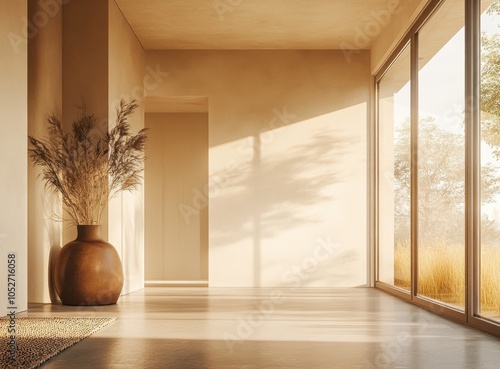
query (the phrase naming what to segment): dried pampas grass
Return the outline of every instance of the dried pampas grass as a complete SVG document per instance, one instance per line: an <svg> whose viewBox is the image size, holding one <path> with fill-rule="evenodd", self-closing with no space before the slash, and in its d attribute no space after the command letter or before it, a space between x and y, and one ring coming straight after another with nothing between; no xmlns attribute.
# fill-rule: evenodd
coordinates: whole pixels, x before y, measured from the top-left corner
<svg viewBox="0 0 500 369"><path fill-rule="evenodd" d="M131 191L137 188L141 183L143 167L145 156L146 129L142 129L135 135L131 134L128 119L138 106L135 100L128 102L122 99L118 108L116 124L108 133L99 135L95 130L96 122L95 116L87 112L85 106L81 106L81 114L72 124L72 130L71 134L64 132L62 122L52 114L48 119L48 138L41 140L28 136L30 147L28 151L33 164L42 168L41 176L47 187L60 193L71 222L78 225L101 224L102 214L109 200L121 191Z"/></svg>

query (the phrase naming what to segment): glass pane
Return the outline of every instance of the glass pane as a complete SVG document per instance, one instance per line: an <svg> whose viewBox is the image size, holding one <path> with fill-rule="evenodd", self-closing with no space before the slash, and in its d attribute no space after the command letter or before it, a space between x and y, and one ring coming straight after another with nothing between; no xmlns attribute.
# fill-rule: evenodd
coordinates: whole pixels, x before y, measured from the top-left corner
<svg viewBox="0 0 500 369"><path fill-rule="evenodd" d="M481 221L480 277L480 314L485 317L500 321L500 187L500 27L500 1L482 1L483 12L481 18L482 43L481 52L481 135L482 139L481 148Z"/></svg>
<svg viewBox="0 0 500 369"><path fill-rule="evenodd" d="M464 116L464 49L464 0L447 0L425 24L419 33L419 50L418 79L419 83L418 165L418 294L463 309L465 305L465 139Z"/></svg>
<svg viewBox="0 0 500 369"><path fill-rule="evenodd" d="M410 255L410 81L410 48L408 45L378 84L379 107L379 271L379 276L378 280L410 291L411 270Z"/></svg>

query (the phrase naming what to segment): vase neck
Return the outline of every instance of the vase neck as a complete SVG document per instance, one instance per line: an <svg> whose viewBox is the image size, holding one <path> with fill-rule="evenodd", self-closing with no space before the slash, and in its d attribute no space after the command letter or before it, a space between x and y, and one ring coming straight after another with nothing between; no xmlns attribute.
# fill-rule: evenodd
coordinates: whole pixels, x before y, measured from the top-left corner
<svg viewBox="0 0 500 369"><path fill-rule="evenodd" d="M101 225L77 225L77 240L98 240L102 239L101 232Z"/></svg>

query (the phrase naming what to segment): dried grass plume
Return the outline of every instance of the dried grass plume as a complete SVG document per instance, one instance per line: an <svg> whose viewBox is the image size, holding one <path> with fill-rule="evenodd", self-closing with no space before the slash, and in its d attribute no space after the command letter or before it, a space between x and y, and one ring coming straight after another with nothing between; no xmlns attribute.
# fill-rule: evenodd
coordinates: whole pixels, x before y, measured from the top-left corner
<svg viewBox="0 0 500 369"><path fill-rule="evenodd" d="M102 214L109 200L121 191L136 189L141 183L145 155L146 129L142 129L135 135L131 134L128 119L138 106L135 100L128 102L122 99L117 110L116 126L105 134L100 134L95 129L96 119L93 114L88 113L84 105L80 107L80 116L73 121L71 134L64 132L62 123L54 114L48 117L48 138L39 139L29 136L29 155L34 165L42 168L41 176L47 187L60 193L71 222L78 225L101 224Z"/></svg>

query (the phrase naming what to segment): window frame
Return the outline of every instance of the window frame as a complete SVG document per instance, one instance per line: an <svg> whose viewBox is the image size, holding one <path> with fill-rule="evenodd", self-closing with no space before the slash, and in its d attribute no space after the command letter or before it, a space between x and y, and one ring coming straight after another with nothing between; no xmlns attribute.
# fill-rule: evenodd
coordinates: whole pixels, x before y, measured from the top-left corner
<svg viewBox="0 0 500 369"><path fill-rule="evenodd" d="M373 177L370 204L371 218L370 227L374 230L370 233L374 238L373 242L374 269L373 278L375 287L411 303L452 319L469 325L496 336L500 337L500 322L479 316L480 300L480 249L481 245L480 234L480 179L481 166L480 157L480 99L481 65L480 54L481 30L480 25L481 9L481 1L471 0L463 0L465 5L465 97L465 256L465 291L466 295L464 311L428 298L418 295L418 255L416 247L418 243L418 185L417 181L418 115L418 32L446 0L431 0L423 10L373 78L374 93L373 98L373 129L369 132L372 136L371 140L372 170ZM411 288L410 293L393 285L379 281L379 171L379 93L379 83L407 46L410 47L411 121L411 271Z"/></svg>

